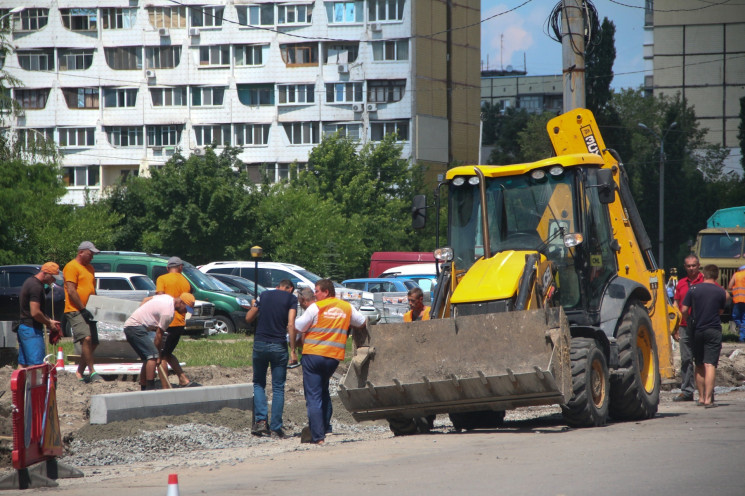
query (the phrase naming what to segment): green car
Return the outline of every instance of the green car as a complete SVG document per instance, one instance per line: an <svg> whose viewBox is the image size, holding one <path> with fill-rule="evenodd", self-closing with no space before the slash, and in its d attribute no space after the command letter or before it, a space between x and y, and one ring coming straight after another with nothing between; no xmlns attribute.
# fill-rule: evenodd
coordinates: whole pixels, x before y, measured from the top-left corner
<svg viewBox="0 0 745 496"><path fill-rule="evenodd" d="M231 333L248 327L245 318L250 303L245 294L223 291L215 283L213 279L198 270L191 264L184 262L183 274L191 284L193 293L196 299L211 302L214 306L215 331L223 333ZM96 271L109 272L126 272L143 274L148 276L155 282L160 275L167 273L167 262L169 257L165 256L140 252L108 251L102 251L94 256L92 263Z"/></svg>

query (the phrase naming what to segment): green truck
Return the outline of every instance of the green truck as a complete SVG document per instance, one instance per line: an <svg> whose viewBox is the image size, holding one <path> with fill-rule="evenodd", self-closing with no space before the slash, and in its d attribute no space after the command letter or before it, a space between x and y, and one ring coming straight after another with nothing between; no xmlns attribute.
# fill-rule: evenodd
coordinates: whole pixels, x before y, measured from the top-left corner
<svg viewBox="0 0 745 496"><path fill-rule="evenodd" d="M716 264L720 269L718 282L726 289L730 279L737 269L745 264L745 205L718 210L708 218L706 228L698 232L696 241L693 247L693 251L699 258L702 267L708 264Z"/></svg>

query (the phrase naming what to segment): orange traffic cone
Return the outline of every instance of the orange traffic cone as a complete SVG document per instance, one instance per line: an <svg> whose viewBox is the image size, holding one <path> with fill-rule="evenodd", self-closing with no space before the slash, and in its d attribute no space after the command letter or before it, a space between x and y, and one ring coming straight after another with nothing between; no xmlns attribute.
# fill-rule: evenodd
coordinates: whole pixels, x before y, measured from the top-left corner
<svg viewBox="0 0 745 496"><path fill-rule="evenodd" d="M60 345L58 348L56 364L56 369L64 369L65 366L64 361L64 356L63 349Z"/></svg>
<svg viewBox="0 0 745 496"><path fill-rule="evenodd" d="M168 485L167 496L179 496L178 478L177 474L169 474L168 479Z"/></svg>

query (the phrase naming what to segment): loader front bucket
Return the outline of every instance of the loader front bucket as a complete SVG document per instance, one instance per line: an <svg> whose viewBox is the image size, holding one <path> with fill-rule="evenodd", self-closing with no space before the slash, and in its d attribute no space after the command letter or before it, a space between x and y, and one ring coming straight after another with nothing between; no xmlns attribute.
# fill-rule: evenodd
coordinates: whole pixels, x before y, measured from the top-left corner
<svg viewBox="0 0 745 496"><path fill-rule="evenodd" d="M356 354L340 387L339 397L357 421L403 417L418 417L434 414L491 410L500 411L526 406L563 403L571 398L570 334L568 322L561 308L546 309L478 315L418 322L370 326L368 343L355 349Z"/></svg>

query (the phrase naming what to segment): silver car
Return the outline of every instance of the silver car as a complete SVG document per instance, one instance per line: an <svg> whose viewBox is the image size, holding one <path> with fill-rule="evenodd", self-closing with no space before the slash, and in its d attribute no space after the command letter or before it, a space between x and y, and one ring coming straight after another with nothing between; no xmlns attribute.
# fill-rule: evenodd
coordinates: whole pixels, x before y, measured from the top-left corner
<svg viewBox="0 0 745 496"><path fill-rule="evenodd" d="M135 273L113 272L98 272L95 274L96 280L96 294L102 296L139 301L149 296L153 296L156 291L156 285L150 278L144 275Z"/></svg>

